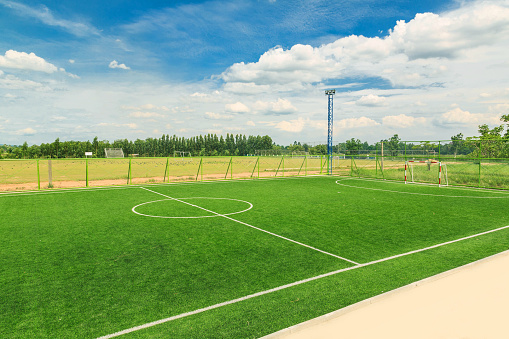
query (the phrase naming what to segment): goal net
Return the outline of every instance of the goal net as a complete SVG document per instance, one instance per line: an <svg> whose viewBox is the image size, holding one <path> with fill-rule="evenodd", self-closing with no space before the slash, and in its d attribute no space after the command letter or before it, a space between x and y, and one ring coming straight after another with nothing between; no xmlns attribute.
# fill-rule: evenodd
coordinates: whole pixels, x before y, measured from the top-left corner
<svg viewBox="0 0 509 339"><path fill-rule="evenodd" d="M105 154L106 158L123 158L124 156L124 154L122 148L105 148Z"/></svg>
<svg viewBox="0 0 509 339"><path fill-rule="evenodd" d="M448 186L447 167L445 163L444 163L433 160L427 160L421 161L414 160L410 161L405 161L405 183L424 183L437 184L440 186Z"/></svg>
<svg viewBox="0 0 509 339"><path fill-rule="evenodd" d="M309 155L309 152L301 151L293 151L291 155L292 158L304 158Z"/></svg>

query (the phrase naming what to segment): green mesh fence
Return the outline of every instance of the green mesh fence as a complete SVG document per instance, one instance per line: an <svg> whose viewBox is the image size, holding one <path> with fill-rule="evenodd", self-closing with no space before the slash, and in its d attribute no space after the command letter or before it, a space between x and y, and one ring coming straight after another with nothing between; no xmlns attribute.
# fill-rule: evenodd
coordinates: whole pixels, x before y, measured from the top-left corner
<svg viewBox="0 0 509 339"><path fill-rule="evenodd" d="M496 159L453 157L404 156L398 155L381 156L373 153L360 155L335 156L330 159L326 156L308 156L298 155L288 156L200 157L137 158L109 159L55 159L25 160L0 160L0 190L27 190L53 188L80 187L188 181L262 178L327 174L331 165L332 175L404 181L405 175L405 163L407 163L407 173L408 181L438 184L439 164L442 163L442 183L453 185L509 189L509 159Z"/></svg>
<svg viewBox="0 0 509 339"><path fill-rule="evenodd" d="M482 175L480 177L480 187L495 188L507 188L509 180L509 159L494 159L489 161L481 160L480 165L480 171Z"/></svg>
<svg viewBox="0 0 509 339"><path fill-rule="evenodd" d="M38 188L37 165L37 160L0 160L0 187L4 190L25 190L36 189Z"/></svg>

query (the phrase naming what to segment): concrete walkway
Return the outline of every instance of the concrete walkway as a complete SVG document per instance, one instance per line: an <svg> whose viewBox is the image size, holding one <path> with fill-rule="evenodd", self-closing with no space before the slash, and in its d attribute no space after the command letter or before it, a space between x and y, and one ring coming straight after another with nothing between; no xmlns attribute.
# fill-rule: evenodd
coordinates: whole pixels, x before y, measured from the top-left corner
<svg viewBox="0 0 509 339"><path fill-rule="evenodd" d="M269 335L263 338L270 339L282 338L289 339L328 339L332 338L351 339L377 338L406 339L442 339L474 339L509 338L509 250L501 253L403 287L326 315Z"/></svg>

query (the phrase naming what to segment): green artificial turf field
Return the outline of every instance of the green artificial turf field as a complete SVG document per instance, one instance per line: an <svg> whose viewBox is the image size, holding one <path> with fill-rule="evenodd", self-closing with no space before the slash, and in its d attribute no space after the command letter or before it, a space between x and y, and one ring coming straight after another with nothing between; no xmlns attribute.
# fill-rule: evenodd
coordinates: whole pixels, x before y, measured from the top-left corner
<svg viewBox="0 0 509 339"><path fill-rule="evenodd" d="M62 338L66 337L95 338L127 330L122 337L185 338L252 338L259 337L438 273L509 249L509 192L489 190L430 186L378 180L318 176L274 179L241 180L10 193L0 194L0 236L3 242L0 251L0 338Z"/></svg>

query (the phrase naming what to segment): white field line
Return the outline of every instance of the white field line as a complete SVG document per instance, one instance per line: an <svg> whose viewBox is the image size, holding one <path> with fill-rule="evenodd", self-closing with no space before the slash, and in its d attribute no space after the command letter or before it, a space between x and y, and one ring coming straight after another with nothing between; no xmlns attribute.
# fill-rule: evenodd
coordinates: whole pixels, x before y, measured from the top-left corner
<svg viewBox="0 0 509 339"><path fill-rule="evenodd" d="M226 215L221 214L207 209L176 198L171 197L155 191L142 187L141 188L148 191L165 197L169 199L177 201L200 209L213 214L227 219L241 224L274 236L285 240L308 248L319 252L351 263L355 265L359 265L359 263L353 261L331 253L327 252L305 244L299 242L282 236L262 229L232 218Z"/></svg>
<svg viewBox="0 0 509 339"><path fill-rule="evenodd" d="M481 199L505 199L509 198L509 195L505 196L499 196L495 197L491 196L458 196L438 194L426 193L410 192L390 190L377 188L373 188L356 186L348 185L341 182L343 180L336 180L336 184L347 187L361 189L376 191L380 191L393 193L404 194L424 196L440 197L453 198L458 198Z"/></svg>
<svg viewBox="0 0 509 339"><path fill-rule="evenodd" d="M97 339L107 339L144 329L174 320L197 314L228 305L234 304L246 300L278 291L334 275L347 271L372 265L398 258L432 249L469 239L477 237L509 228L509 225L503 227L465 237L420 249L393 256L346 268L334 271L288 284L264 291L252 294L246 296L210 306L163 319L141 325L100 337Z"/></svg>
<svg viewBox="0 0 509 339"><path fill-rule="evenodd" d="M237 214L245 212L253 208L253 205L249 202L237 199L223 198L198 197L189 197L187 198L180 198L181 200L192 199L200 199L223 200L227 200L241 202L245 203L250 206L246 209L239 211L230 213L226 213L222 215L210 215L190 217L178 217L161 216L149 215L141 213L136 211L136 208L140 206L152 203L163 201L176 200L174 199L164 199L153 201L142 203L137 205L132 208L132 212L142 216L157 218L176 219L191 219L206 218Z"/></svg>
<svg viewBox="0 0 509 339"><path fill-rule="evenodd" d="M174 185L178 186L183 185L195 185L218 184L236 183L245 182L255 182L258 180L278 180L299 179L325 177L328 175L309 175L307 176L277 177L250 178L232 179L210 180L181 182L159 183L148 183L124 185L102 186L84 187L64 188L36 190L20 191L10 191L0 192L0 198L6 196L18 196L41 195L64 193L72 193L81 192L100 191L115 190L137 188L144 186L167 186Z"/></svg>
<svg viewBox="0 0 509 339"><path fill-rule="evenodd" d="M446 186L442 185L440 189L449 190L469 191L482 192L487 192L505 195L509 195L509 190L490 188L478 187L456 186L452 186L450 185ZM368 181L375 182L382 182L390 184L405 185L403 181L398 181L387 179L383 179L365 178L337 176L336 177L340 178L339 181L348 180ZM410 183L412 184L423 185L427 185L431 186L438 187L438 184L422 183Z"/></svg>

